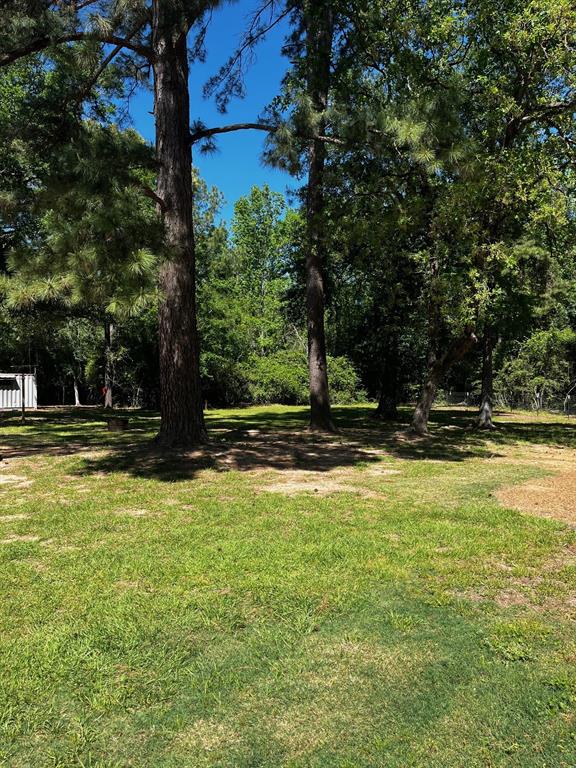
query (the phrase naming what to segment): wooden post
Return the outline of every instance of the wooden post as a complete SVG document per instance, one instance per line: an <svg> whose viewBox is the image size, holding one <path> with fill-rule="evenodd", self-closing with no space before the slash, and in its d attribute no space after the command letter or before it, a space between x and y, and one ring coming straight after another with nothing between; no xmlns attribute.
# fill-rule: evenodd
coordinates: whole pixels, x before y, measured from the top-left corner
<svg viewBox="0 0 576 768"><path fill-rule="evenodd" d="M25 425L26 415L25 380L25 375L23 372L21 375L21 423Z"/></svg>

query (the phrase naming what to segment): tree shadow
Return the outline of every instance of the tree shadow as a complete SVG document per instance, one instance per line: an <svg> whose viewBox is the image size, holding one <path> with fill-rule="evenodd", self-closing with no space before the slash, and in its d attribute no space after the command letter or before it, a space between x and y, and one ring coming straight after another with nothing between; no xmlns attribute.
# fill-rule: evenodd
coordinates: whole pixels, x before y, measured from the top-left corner
<svg viewBox="0 0 576 768"><path fill-rule="evenodd" d="M50 455L63 456L99 450L135 446L152 434L156 426L154 414L143 412L110 411L98 408L83 407L75 409L65 408L41 409L27 413L25 425L21 423L18 415L5 415L0 425L0 461L39 455ZM113 434L107 431L107 419L115 415L130 416L130 428L128 432Z"/></svg>
<svg viewBox="0 0 576 768"><path fill-rule="evenodd" d="M379 461L386 455L406 460L428 460L455 462L498 456L497 447L521 442L576 449L576 429L570 424L557 421L524 421L515 416L495 431L485 432L474 429L474 412L461 409L444 409L433 411L431 421L431 435L421 438L408 431L411 409L401 409L399 421L384 423L374 419L374 410L360 407L334 407L334 414L340 429L337 435L323 435L307 431L307 409L256 409L228 412L207 412L210 443L194 451L167 451L155 445L151 439L158 427L157 414L130 411L130 430L116 434L107 432L105 420L112 413L98 409L60 409L56 411L40 411L30 416L27 426L0 436L0 459L8 459L40 455L79 455L81 464L76 473L81 475L119 472L169 482L189 480L206 468L221 472L281 470L325 472ZM18 426L16 416L10 426Z"/></svg>

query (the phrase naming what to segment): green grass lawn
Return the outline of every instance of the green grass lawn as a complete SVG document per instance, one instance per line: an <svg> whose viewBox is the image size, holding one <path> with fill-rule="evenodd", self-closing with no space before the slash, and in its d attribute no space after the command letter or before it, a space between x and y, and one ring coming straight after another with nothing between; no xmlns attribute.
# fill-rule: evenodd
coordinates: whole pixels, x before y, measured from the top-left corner
<svg viewBox="0 0 576 768"><path fill-rule="evenodd" d="M305 409L272 407L208 413L213 444L190 456L158 454L149 444L159 421L153 414L132 414L130 432L114 435L106 432L101 411L40 411L21 427L15 418L0 425L0 537L0 765L11 766L298 768L375 768L508 766L549 768L576 767L576 534L568 525L503 508L493 494L499 487L544 475L553 465L542 461L542 444L569 463L576 455L576 426L557 417L515 415L495 434L484 435L465 428L472 416L462 411L436 410L432 439L417 442L372 421L367 407L335 409L342 433L330 441L305 433Z"/></svg>

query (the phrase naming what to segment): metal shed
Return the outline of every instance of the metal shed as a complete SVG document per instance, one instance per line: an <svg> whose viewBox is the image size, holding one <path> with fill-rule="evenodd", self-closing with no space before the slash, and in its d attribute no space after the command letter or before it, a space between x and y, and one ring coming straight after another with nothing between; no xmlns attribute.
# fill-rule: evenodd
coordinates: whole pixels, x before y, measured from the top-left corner
<svg viewBox="0 0 576 768"><path fill-rule="evenodd" d="M27 409L37 409L37 390L36 375L28 373L0 373L0 410L20 410L22 407L22 395L24 392L24 404Z"/></svg>

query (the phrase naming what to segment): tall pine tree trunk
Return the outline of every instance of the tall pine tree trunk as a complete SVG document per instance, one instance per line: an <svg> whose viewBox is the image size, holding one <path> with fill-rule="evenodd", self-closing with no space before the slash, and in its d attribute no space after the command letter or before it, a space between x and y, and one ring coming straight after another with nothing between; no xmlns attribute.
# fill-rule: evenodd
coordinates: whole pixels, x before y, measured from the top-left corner
<svg viewBox="0 0 576 768"><path fill-rule="evenodd" d="M325 202L324 182L326 155L325 143L318 139L312 141L309 153L309 172L307 192L307 220L308 236L306 264L306 290L310 403L310 429L331 432L335 430L332 419L329 392L325 330L325 298L326 238L324 214ZM320 117L317 128L318 136L324 135L326 127L324 115L328 105L333 28L333 18L329 3L321 0L307 5L307 43L308 91L315 112Z"/></svg>
<svg viewBox="0 0 576 768"><path fill-rule="evenodd" d="M482 390L480 407L477 425L479 429L488 430L495 428L492 420L493 416L493 338L492 329L487 326L484 333L483 340Z"/></svg>
<svg viewBox="0 0 576 768"><path fill-rule="evenodd" d="M188 447L206 440L202 401L199 360L199 347L196 316L195 263L195 248L193 226L192 158L190 147L188 69L186 33L173 20L170 3L155 0L153 28L156 146L158 166L157 194L160 198L165 229L166 259L160 271L161 300L159 310L160 381L161 424L157 442L168 447Z"/></svg>
<svg viewBox="0 0 576 768"><path fill-rule="evenodd" d="M113 388L114 378L113 347L114 326L107 317L104 322L104 341L105 351L104 370L104 387L105 391L104 400L104 407L108 409L113 408Z"/></svg>

